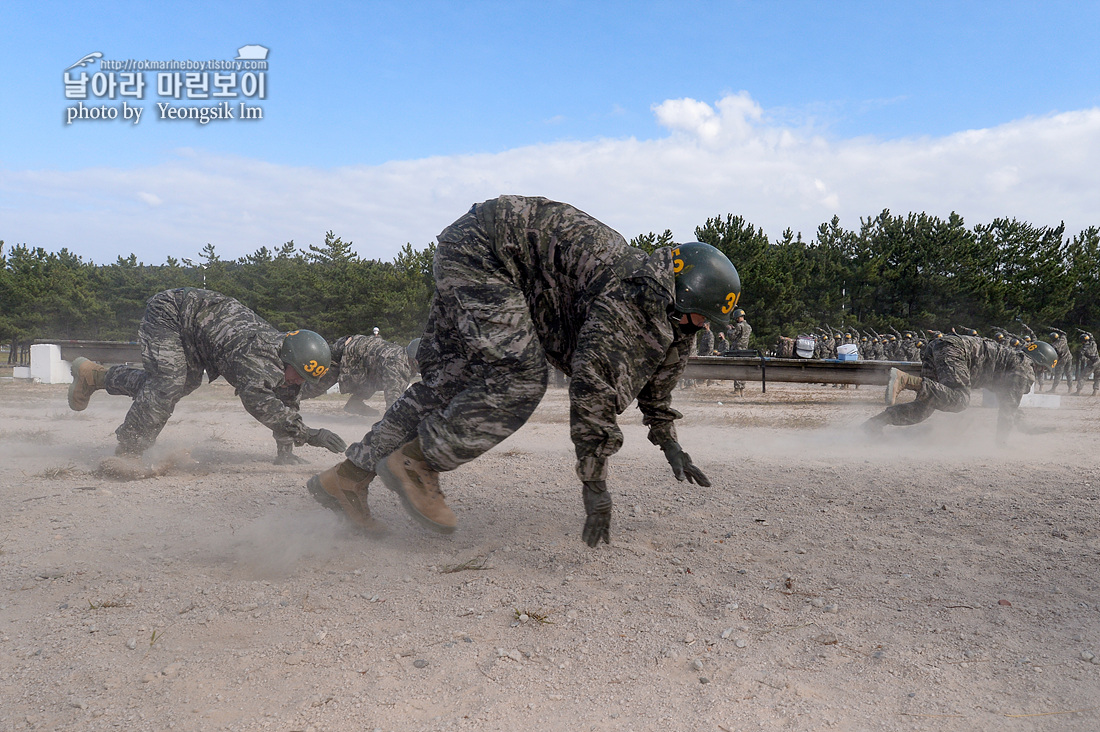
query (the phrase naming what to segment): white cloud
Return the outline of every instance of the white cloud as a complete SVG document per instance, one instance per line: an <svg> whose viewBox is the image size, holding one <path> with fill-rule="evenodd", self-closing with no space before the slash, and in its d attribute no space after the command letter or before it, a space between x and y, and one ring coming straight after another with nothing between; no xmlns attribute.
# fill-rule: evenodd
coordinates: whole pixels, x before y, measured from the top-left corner
<svg viewBox="0 0 1100 732"><path fill-rule="evenodd" d="M669 100L654 106L655 117L670 133L656 140L608 139L535 145L492 154L439 157L330 169L285 166L183 150L172 160L135 170L100 168L75 171L0 171L0 239L55 249L65 247L101 262L132 252L147 262L161 263L167 255L194 257L208 241L227 259L293 239L301 246L320 242L328 229L355 243L360 255L389 259L407 241L420 248L475 202L506 193L544 196L573 203L630 237L667 228L683 241L709 217L740 214L774 238L787 226L811 238L819 225L837 214L848 229L885 208L946 216L954 209L973 224L1009 215L1043 226L1065 221L1071 233L1100 222L1095 203L1100 197L1100 108L1008 122L990 129L963 131L947 136L882 140L871 138L835 139L809 129L778 126L745 91L710 104L692 99Z"/></svg>

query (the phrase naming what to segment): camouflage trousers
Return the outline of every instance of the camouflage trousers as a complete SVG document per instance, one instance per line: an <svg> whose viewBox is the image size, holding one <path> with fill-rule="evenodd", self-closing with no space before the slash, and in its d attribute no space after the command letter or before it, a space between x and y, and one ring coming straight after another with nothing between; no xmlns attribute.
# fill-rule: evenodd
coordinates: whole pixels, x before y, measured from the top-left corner
<svg viewBox="0 0 1100 732"><path fill-rule="evenodd" d="M970 401L969 374L964 367L946 357L943 349L931 349L929 357L923 360L921 374L922 382L914 401L896 404L888 408L874 418L878 422L891 425L912 425L928 419L934 411L961 412L968 408Z"/></svg>
<svg viewBox="0 0 1100 732"><path fill-rule="evenodd" d="M1077 393L1081 392L1084 384L1091 376L1093 387L1092 391L1095 395L1100 387L1100 381L1097 380L1100 375L1100 358L1082 358L1081 369L1077 377L1077 384L1076 389Z"/></svg>
<svg viewBox="0 0 1100 732"><path fill-rule="evenodd" d="M1059 358L1054 370L1053 382L1049 391L1054 392L1060 384L1063 377L1065 378L1067 385L1067 391L1072 391L1074 387L1073 378L1073 359L1071 355L1064 358Z"/></svg>
<svg viewBox="0 0 1100 732"><path fill-rule="evenodd" d="M143 369L125 366L113 366L106 372L105 385L109 394L130 396L134 400L122 424L115 430L121 451L140 454L153 445L170 417L178 401L201 385L204 369L187 356L178 329L178 322L172 323L171 303L157 303L155 299L150 302L145 317L138 328L138 339L141 346Z"/></svg>
<svg viewBox="0 0 1100 732"><path fill-rule="evenodd" d="M438 471L450 471L486 452L519 429L532 414L546 391L549 368L523 292L517 287L489 247L480 230L460 242L440 242L436 249L433 272L437 286L418 353L422 381L413 384L394 402L361 442L351 445L345 455L360 468L373 471L376 463L418 436L429 466Z"/></svg>

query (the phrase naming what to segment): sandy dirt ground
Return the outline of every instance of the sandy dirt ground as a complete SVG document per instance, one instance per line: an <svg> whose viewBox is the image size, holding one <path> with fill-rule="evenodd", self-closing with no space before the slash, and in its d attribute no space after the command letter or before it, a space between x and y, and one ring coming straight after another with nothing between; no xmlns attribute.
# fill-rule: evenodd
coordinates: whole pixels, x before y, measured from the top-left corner
<svg viewBox="0 0 1100 732"><path fill-rule="evenodd" d="M128 400L97 393L83 414L68 411L65 387L0 383L0 730L715 730L1100 730L1100 450L1100 398L1063 397L1060 410L1029 409L1028 420L1055 431L994 446L995 410L977 407L868 440L857 426L881 408L882 389L770 384L766 395L753 383L742 400L721 384L677 392L681 442L714 483L709 489L676 482L633 407L622 417L627 444L614 461L612 545L589 549L579 538L584 514L573 466L565 391L552 389L527 426L492 452L443 478L460 530L446 538L420 529L378 480L371 488L372 509L386 530L365 536L313 501L303 487L308 477L339 459L316 448L299 448L310 465L276 468L271 434L251 420L225 384L206 385L180 404L150 459L149 475L119 475L109 460ZM306 422L358 440L369 423L341 411L344 398L334 395L304 403Z"/></svg>

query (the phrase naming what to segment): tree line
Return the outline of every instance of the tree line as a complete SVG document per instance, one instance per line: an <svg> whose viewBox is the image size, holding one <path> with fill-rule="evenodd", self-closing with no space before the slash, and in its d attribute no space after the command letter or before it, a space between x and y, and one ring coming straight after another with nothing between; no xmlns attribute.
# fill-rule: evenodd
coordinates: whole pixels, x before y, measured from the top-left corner
<svg viewBox="0 0 1100 732"><path fill-rule="evenodd" d="M945 219L925 214L894 215L887 211L860 221L859 229L845 229L836 217L820 226L810 241L788 229L774 241L738 214L714 217L695 229L697 239L721 249L737 267L744 287L741 302L759 343L771 343L780 335L792 336L824 326L947 330L958 324L987 332L992 325L1015 331L1018 323L1091 330L1100 322L1100 229L1094 226L1067 238L1064 225L1039 226L1006 217L968 228L956 213ZM0 240L0 340L12 343L38 339L134 340L148 297L162 290L183 286L206 287L237 298L278 328L310 328L330 339L379 327L386 338L404 343L421 333L434 287L431 272L434 244L418 250L407 244L391 262L360 258L342 238L328 231L323 244L299 248L293 241L236 259L222 259L208 243L196 261L168 257L162 265L146 265L132 255L99 265L63 249L56 253L23 244L7 247ZM637 235L630 244L649 251L672 243L672 233Z"/></svg>

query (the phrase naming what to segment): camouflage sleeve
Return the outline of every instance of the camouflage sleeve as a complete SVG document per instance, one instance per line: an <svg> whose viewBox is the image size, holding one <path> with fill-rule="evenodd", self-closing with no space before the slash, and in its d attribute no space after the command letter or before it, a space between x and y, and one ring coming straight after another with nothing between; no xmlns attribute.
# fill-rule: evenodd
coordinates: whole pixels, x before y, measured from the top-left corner
<svg viewBox="0 0 1100 732"><path fill-rule="evenodd" d="M1006 384L1001 388L997 390L998 413L997 430L997 440L1003 442L1008 435L1020 422L1022 415L1019 407L1023 394L1027 393L1031 388L1033 380L1028 372L1030 366L1022 362L1020 367L1011 374Z"/></svg>
<svg viewBox="0 0 1100 732"><path fill-rule="evenodd" d="M406 354L402 351L397 357L387 358L384 363L381 377L385 401L387 408L391 405L402 395L409 384L412 377Z"/></svg>
<svg viewBox="0 0 1100 732"><path fill-rule="evenodd" d="M299 399L299 389L282 384L282 370L260 358L252 359L244 355L239 363L241 367L238 371L236 392L247 412L273 432L277 441L291 439L298 445L305 444L307 429L298 411Z"/></svg>
<svg viewBox="0 0 1100 732"><path fill-rule="evenodd" d="M673 345L665 362L653 375L638 396L638 406L643 415L643 422L649 429L648 439L653 444L659 446L677 440L674 421L683 415L671 407L672 392L687 364L687 359L679 355L685 344L679 338Z"/></svg>
<svg viewBox="0 0 1100 732"><path fill-rule="evenodd" d="M304 445L307 434L307 429L297 409L289 407L269 388L262 384L250 384L238 390L238 395L247 412L258 421L271 429L278 441L282 435L291 438L296 445Z"/></svg>
<svg viewBox="0 0 1100 732"><path fill-rule="evenodd" d="M610 298L594 303L578 336L576 349L571 362L570 398L571 408L571 435L577 454L577 475L582 481L607 480L607 458L622 448L623 436L617 424L617 415L623 412L636 397L645 402L643 412L654 420L653 430L671 432L671 421L680 416L668 407L676 376L683 368L693 340L686 336L676 342L679 349L676 363L661 367L669 350L668 331L655 332L654 324L667 319L664 300L647 297L627 303ZM656 372L661 379L645 379Z"/></svg>
<svg viewBox="0 0 1100 732"><path fill-rule="evenodd" d="M301 398L306 399L316 398L323 395L338 382L340 374L339 363L333 362L329 369L321 379L315 384L307 382L302 385Z"/></svg>

